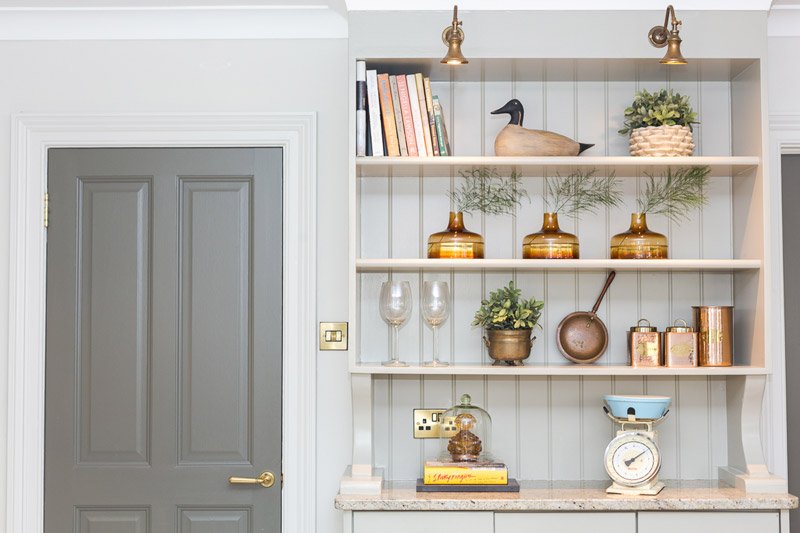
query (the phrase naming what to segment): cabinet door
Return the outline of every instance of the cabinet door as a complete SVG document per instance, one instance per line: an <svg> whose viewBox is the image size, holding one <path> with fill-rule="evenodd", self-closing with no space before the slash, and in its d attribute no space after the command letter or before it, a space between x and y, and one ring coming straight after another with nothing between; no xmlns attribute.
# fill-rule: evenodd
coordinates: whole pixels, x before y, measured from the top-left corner
<svg viewBox="0 0 800 533"><path fill-rule="evenodd" d="M636 533L636 516L634 512L626 513L562 512L548 513L533 512L529 513L495 513L495 533L573 533L580 532L603 533Z"/></svg>
<svg viewBox="0 0 800 533"><path fill-rule="evenodd" d="M780 533L778 512L639 512L638 517L638 533L674 533L678 531L682 533L714 533L718 532L731 533Z"/></svg>
<svg viewBox="0 0 800 533"><path fill-rule="evenodd" d="M353 512L353 533L493 533L493 512L487 512L404 511L378 512Z"/></svg>

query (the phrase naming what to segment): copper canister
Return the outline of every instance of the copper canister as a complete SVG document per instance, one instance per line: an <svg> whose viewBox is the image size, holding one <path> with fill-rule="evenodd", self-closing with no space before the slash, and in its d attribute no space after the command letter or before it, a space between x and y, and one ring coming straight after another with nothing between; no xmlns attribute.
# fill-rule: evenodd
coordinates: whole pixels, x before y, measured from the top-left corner
<svg viewBox="0 0 800 533"><path fill-rule="evenodd" d="M631 366L636 367L658 367L661 363L661 342L660 335L656 327L652 326L647 319L640 319L635 327L631 327L628 333L628 343L630 362Z"/></svg>
<svg viewBox="0 0 800 533"><path fill-rule="evenodd" d="M663 335L664 341L664 366L669 367L698 367L698 333L682 319L678 319L672 326L667 327Z"/></svg>
<svg viewBox="0 0 800 533"><path fill-rule="evenodd" d="M694 321L695 329L699 332L698 351L699 366L712 366L721 367L732 366L733 362L733 306L693 306Z"/></svg>

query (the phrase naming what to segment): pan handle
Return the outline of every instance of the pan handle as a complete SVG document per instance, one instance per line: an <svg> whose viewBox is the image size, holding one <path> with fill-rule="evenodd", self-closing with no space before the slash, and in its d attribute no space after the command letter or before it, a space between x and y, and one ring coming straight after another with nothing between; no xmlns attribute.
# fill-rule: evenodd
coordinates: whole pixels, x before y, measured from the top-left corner
<svg viewBox="0 0 800 533"><path fill-rule="evenodd" d="M601 292L592 309L592 314L596 314L603 299L610 285L616 276L616 272L612 270L609 274L607 278L606 282Z"/></svg>

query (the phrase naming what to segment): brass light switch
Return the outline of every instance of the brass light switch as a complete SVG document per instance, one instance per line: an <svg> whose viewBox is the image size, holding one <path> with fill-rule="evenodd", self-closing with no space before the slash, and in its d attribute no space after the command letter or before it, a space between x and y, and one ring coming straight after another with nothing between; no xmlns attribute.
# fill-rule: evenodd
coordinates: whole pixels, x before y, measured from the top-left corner
<svg viewBox="0 0 800 533"><path fill-rule="evenodd" d="M348 350L348 322L321 322L319 326L319 350Z"/></svg>

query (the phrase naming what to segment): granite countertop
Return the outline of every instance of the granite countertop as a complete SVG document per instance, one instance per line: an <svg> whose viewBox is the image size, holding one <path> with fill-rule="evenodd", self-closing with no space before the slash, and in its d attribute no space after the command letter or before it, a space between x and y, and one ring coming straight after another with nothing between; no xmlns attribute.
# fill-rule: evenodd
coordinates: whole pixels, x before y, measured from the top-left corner
<svg viewBox="0 0 800 533"><path fill-rule="evenodd" d="M716 482L702 481L665 482L667 486L657 496L630 496L606 494L605 489L610 482L530 482L522 481L520 493L416 493L414 482L386 482L380 496L348 495L338 495L335 500L336 509L351 511L532 511L692 511L715 510L764 510L793 509L798 507L798 497L788 494L764 494L748 493Z"/></svg>

